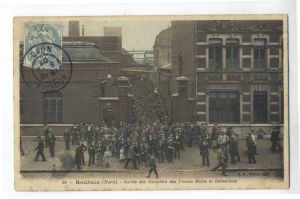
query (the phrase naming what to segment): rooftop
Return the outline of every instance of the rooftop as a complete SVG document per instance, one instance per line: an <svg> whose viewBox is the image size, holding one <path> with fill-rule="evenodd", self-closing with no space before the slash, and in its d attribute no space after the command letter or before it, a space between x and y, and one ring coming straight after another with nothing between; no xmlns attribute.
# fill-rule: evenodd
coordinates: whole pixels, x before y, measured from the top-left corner
<svg viewBox="0 0 300 199"><path fill-rule="evenodd" d="M66 41L64 42L63 43L63 47L69 55L73 63L74 62L79 61L83 61L87 62L90 61L102 63L112 63L112 61L108 58L102 54L100 49L96 44L88 42L78 41ZM64 57L63 55L63 59L66 59L65 55Z"/></svg>

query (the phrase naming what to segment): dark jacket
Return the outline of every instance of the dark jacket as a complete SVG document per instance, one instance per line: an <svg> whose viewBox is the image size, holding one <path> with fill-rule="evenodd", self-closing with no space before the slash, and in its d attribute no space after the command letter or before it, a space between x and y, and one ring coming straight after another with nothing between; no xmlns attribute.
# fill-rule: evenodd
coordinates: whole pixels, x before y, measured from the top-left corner
<svg viewBox="0 0 300 199"><path fill-rule="evenodd" d="M48 144L51 146L54 146L55 144L56 139L54 135L50 136L49 136L48 140Z"/></svg>
<svg viewBox="0 0 300 199"><path fill-rule="evenodd" d="M84 144L80 144L80 146L79 146L81 149L81 153L83 156L84 151L88 150L87 149L87 148Z"/></svg>
<svg viewBox="0 0 300 199"><path fill-rule="evenodd" d="M35 150L42 151L43 151L44 147L44 142L40 139L39 138L38 145L35 149Z"/></svg>
<svg viewBox="0 0 300 199"><path fill-rule="evenodd" d="M90 144L88 148L88 153L91 154L95 154L96 149L94 145L92 144Z"/></svg>
<svg viewBox="0 0 300 199"><path fill-rule="evenodd" d="M255 148L255 144L250 134L249 137L248 135L246 139L246 143L248 151L249 152L253 152L254 154Z"/></svg>
<svg viewBox="0 0 300 199"><path fill-rule="evenodd" d="M230 153L234 153L238 151L238 141L235 139L231 137L229 140L229 151Z"/></svg>
<svg viewBox="0 0 300 199"><path fill-rule="evenodd" d="M128 157L126 158L131 159L135 159L136 158L136 154L135 150L133 146L132 145L129 149L128 153Z"/></svg>
<svg viewBox="0 0 300 199"><path fill-rule="evenodd" d="M77 146L75 150L75 159L76 161L80 161L82 157L82 147L81 146Z"/></svg>
<svg viewBox="0 0 300 199"><path fill-rule="evenodd" d="M217 127L213 127L212 129L211 140L217 140L219 135L220 135L220 132L219 132Z"/></svg>
<svg viewBox="0 0 300 199"><path fill-rule="evenodd" d="M64 133L64 140L66 141L70 141L71 136L70 132L66 131Z"/></svg>
<svg viewBox="0 0 300 199"><path fill-rule="evenodd" d="M206 139L205 141L201 142L200 147L200 152L202 156L205 155L209 154L209 143Z"/></svg>
<svg viewBox="0 0 300 199"><path fill-rule="evenodd" d="M279 137L280 131L276 130L272 130L271 135L271 141L276 143L277 142L281 139Z"/></svg>
<svg viewBox="0 0 300 199"><path fill-rule="evenodd" d="M154 158L150 158L149 161L149 167L153 169L156 169L157 168L155 159Z"/></svg>
<svg viewBox="0 0 300 199"><path fill-rule="evenodd" d="M44 130L44 136L47 138L49 135L50 131L49 127L46 127Z"/></svg>

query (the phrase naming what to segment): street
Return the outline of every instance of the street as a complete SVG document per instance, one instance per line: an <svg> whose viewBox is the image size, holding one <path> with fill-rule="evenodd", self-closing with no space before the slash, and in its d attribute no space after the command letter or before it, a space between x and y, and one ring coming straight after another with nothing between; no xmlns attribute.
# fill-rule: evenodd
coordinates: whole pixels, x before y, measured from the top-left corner
<svg viewBox="0 0 300 199"><path fill-rule="evenodd" d="M56 154L55 157L50 157L49 149L45 148L44 153L47 161L43 162L39 158L39 161L34 161L36 153L34 150L36 143L35 138L27 138L23 140L23 147L25 155L21 157L21 170L24 172L39 172L66 171L70 172L73 171L77 171L75 165L74 158L75 150L75 146L71 146L69 151L65 150L64 142L60 140L56 142L55 150ZM228 163L227 168L238 175L239 171L249 170L253 171L272 170L283 168L283 153L272 153L268 150L271 144L269 140L261 139L257 141L257 153L256 157L257 163L252 165L248 163L245 144L245 140L240 140L239 149L241 158L241 162L234 165ZM206 166L202 166L200 153L197 144L190 148L185 145L185 150L181 152L181 159L174 159L174 163L157 163L159 173L166 173L170 172L170 176L176 173L184 172L184 175L188 175L188 171L192 176L196 173L206 173L209 175L215 175L214 172L208 171L216 165L217 165L217 160L215 152L211 149L209 150L211 166L209 168ZM121 172L123 173L129 171L132 173L146 173L148 170L142 162L138 167L138 171L134 169L132 164L129 164L128 169L124 169L124 163L120 163L116 157L112 157L111 160L110 167L99 166L93 165L88 167L88 155L85 151L85 165L82 166L81 172L87 172L91 171L96 172L115 172L113 173Z"/></svg>

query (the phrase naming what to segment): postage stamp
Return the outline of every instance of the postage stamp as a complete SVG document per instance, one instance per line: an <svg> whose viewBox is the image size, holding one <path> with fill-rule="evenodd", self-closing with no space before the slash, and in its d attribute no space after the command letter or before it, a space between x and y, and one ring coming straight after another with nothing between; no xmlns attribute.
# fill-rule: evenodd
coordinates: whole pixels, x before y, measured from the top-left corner
<svg viewBox="0 0 300 199"><path fill-rule="evenodd" d="M29 23L24 25L25 36L24 41L24 52L26 52L30 50L33 46L43 43L53 43L60 46L62 45L62 28L63 28L61 24L53 24L51 23L47 24L33 23ZM57 51L53 50L52 52L61 62L62 56L61 51L59 50ZM24 64L26 65L30 65L29 61L30 62L32 62L33 57L26 57L28 58L24 60Z"/></svg>
<svg viewBox="0 0 300 199"><path fill-rule="evenodd" d="M289 124L288 103L289 99L288 82L288 28L286 15L204 15L202 16L149 16L105 17L15 17L14 22L14 101L15 119L14 123L15 147L15 188L19 191L127 190L198 189L285 189L289 187Z"/></svg>
<svg viewBox="0 0 300 199"><path fill-rule="evenodd" d="M22 77L27 86L39 92L51 92L60 90L67 85L71 78L72 72L72 64L71 59L67 52L61 47L54 43L50 43L44 42L35 45L30 48L26 51L21 63L21 71ZM67 60L63 67L63 62L62 57L65 57ZM63 53L66 56L62 56Z"/></svg>
<svg viewBox="0 0 300 199"><path fill-rule="evenodd" d="M27 86L39 92L50 92L57 91L63 88L70 81L72 72L72 63L70 57L66 51L61 47L62 43L62 24L47 23L43 24L37 23L29 23L24 25L25 32L24 41L24 46L23 55L21 63L21 74L23 79ZM66 61L63 68L63 61Z"/></svg>

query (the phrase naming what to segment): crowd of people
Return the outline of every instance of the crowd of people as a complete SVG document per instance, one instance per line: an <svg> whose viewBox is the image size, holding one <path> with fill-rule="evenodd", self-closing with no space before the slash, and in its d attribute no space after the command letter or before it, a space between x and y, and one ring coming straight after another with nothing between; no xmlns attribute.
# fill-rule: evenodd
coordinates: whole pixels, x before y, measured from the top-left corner
<svg viewBox="0 0 300 199"><path fill-rule="evenodd" d="M153 123L144 123L146 124L121 122L108 125L102 122L98 125L79 123L64 131L64 140L66 150L70 150L70 145L75 146L75 161L77 169L81 169L81 165L85 165L85 154L87 151L88 157L88 166L92 165L110 167L110 162L111 158L117 158L127 169L130 163L137 170L139 165L149 168L149 177L152 171L158 176L156 168L156 160L160 163L165 163L172 164L175 158L180 160L182 151L187 147L193 147L195 144L199 149L203 167L204 166L210 167L210 162L209 151L216 151L219 164L211 170L216 170L221 167L223 175L226 175L226 163L236 164L241 161L239 150L239 139L232 127L226 128L222 128L215 124L210 133L206 123L199 124L190 122L182 123L175 123L171 125L157 121ZM55 156L55 143L56 139L51 129L46 124L44 127L44 140L39 136L37 149L36 162L41 155L43 161L46 161L43 151L44 147L48 147L51 156ZM256 145L256 137L253 130L248 133L245 143L245 148L247 148L248 159L248 163L252 164L256 163L255 155L257 154ZM283 149L279 143L280 139L279 136L280 132L279 128L273 128L271 135L271 139L272 145L270 149L274 153Z"/></svg>
<svg viewBox="0 0 300 199"><path fill-rule="evenodd" d="M152 81L146 78L140 79L131 79L129 83L129 91L133 97L133 121L144 123L148 122L163 121L168 121L168 111L169 113L166 97L162 97L155 87Z"/></svg>

